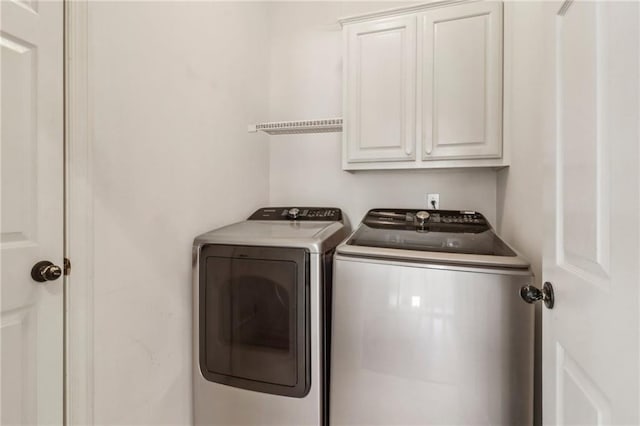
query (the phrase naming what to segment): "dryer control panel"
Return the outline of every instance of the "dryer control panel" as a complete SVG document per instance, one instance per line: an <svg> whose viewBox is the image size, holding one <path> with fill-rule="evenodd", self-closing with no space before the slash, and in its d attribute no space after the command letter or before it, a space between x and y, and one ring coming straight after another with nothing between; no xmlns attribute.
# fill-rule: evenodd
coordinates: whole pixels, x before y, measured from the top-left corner
<svg viewBox="0 0 640 426"><path fill-rule="evenodd" d="M248 220L258 220L295 221L331 221L342 222L342 213L339 208L323 207L267 207L265 208L260 208L249 217Z"/></svg>

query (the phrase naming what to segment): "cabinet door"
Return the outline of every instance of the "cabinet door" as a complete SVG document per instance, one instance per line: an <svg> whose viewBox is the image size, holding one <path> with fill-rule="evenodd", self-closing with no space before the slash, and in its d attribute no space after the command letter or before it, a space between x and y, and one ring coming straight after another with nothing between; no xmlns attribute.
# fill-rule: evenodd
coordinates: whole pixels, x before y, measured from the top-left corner
<svg viewBox="0 0 640 426"><path fill-rule="evenodd" d="M502 156L502 2L478 2L432 10L419 15L419 40L421 84L421 97L419 104L423 150L423 160L479 158L498 158Z"/></svg>
<svg viewBox="0 0 640 426"><path fill-rule="evenodd" d="M416 46L416 16L397 18L349 25L345 30L345 106L344 155L347 162L392 161L415 160L415 129Z"/></svg>

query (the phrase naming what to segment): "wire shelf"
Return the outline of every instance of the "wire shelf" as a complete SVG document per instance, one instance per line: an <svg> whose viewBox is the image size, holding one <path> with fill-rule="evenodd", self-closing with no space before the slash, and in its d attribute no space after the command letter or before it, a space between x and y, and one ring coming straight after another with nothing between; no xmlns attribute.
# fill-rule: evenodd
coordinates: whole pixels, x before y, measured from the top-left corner
<svg viewBox="0 0 640 426"><path fill-rule="evenodd" d="M273 122L261 123L249 126L249 132L254 132L261 131L271 135L292 134L319 133L342 132L342 118L331 118L329 119L291 121Z"/></svg>

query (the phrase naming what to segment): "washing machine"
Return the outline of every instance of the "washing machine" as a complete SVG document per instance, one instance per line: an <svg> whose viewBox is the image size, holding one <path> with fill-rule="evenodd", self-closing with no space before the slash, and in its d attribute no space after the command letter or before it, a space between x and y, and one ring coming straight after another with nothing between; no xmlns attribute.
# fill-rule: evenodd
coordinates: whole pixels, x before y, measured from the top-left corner
<svg viewBox="0 0 640 426"><path fill-rule="evenodd" d="M520 299L520 289L533 284L533 277L528 262L500 238L483 215L474 211L387 209L370 210L355 232L337 248L334 263L331 364L330 425L533 425L534 309Z"/></svg>
<svg viewBox="0 0 640 426"><path fill-rule="evenodd" d="M244 221L197 236L193 245L194 285L194 360L193 364L194 416L196 425L321 425L327 423L329 365L328 352L330 337L328 330L332 275L332 259L335 248L348 234L340 208L283 207L279 208L261 208Z"/></svg>

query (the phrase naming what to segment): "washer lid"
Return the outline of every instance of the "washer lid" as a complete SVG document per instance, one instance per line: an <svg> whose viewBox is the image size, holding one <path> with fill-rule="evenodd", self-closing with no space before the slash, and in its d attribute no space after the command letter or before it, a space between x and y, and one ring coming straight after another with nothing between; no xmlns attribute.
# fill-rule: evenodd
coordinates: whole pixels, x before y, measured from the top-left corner
<svg viewBox="0 0 640 426"><path fill-rule="evenodd" d="M241 222L220 228L198 236L195 240L194 245L199 246L206 244L222 244L268 246L281 247L299 247L306 248L315 253L319 253L334 247L347 236L347 231L341 222L325 221L267 221L252 220Z"/></svg>
<svg viewBox="0 0 640 426"><path fill-rule="evenodd" d="M524 268L528 268L529 264L497 236L484 216L477 212L463 211L388 209L375 209L368 212L356 232L338 249L339 253L355 256L394 258L436 262Z"/></svg>
<svg viewBox="0 0 640 426"><path fill-rule="evenodd" d="M363 223L346 244L357 246L375 247L410 250L479 255L514 257L518 255L509 247L489 228L477 233L444 232L440 231L415 230L403 230L379 228L373 228Z"/></svg>

